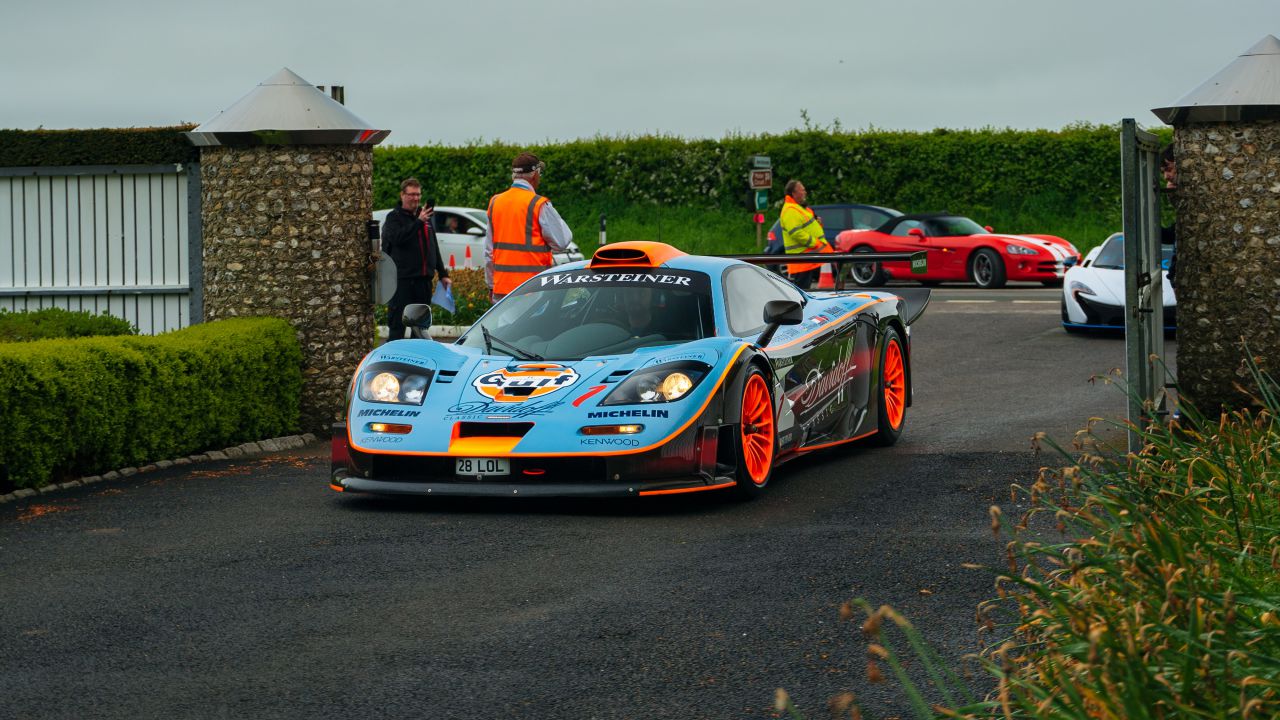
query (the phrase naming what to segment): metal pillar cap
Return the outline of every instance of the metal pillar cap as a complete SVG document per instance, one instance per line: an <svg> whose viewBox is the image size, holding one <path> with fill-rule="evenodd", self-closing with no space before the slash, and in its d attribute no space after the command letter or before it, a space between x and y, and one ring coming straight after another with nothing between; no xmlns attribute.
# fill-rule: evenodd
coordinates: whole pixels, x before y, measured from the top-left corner
<svg viewBox="0 0 1280 720"><path fill-rule="evenodd" d="M303 145L314 144L337 145L347 144L374 145L386 138L390 131L374 129L370 124L287 68L282 68L228 108L185 135L195 146L246 145Z"/></svg>
<svg viewBox="0 0 1280 720"><path fill-rule="evenodd" d="M1176 125L1198 122L1237 122L1261 119L1280 119L1280 40L1269 34L1216 74L1173 105L1152 110L1165 124Z"/></svg>

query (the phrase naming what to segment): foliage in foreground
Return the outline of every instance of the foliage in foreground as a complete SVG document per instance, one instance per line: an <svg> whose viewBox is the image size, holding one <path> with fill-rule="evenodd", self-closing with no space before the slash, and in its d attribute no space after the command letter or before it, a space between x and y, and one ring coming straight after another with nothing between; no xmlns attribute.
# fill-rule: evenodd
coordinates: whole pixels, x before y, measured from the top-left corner
<svg viewBox="0 0 1280 720"><path fill-rule="evenodd" d="M101 337L0 344L0 446L0 468L17 487L34 487L66 477L88 474L284 434L297 428L302 378L302 355L295 331L286 321L274 318L239 318L207 323L156 336Z"/></svg>
<svg viewBox="0 0 1280 720"><path fill-rule="evenodd" d="M1256 409L1206 419L1190 409L1182 420L1142 428L1143 450L1135 455L1109 451L1095 434L1096 418L1075 437L1076 463L1042 471L1034 484L1014 491L1031 502L1031 509L1011 524L996 506L991 509L993 531L1009 531L1008 566L995 572L998 597L978 609L986 630L1006 636L978 658L997 686L984 701L965 699L966 686L949 673L908 622L888 608L873 610L865 602L870 681L883 680L879 665L886 662L902 685L916 717L980 717L1090 719L1280 717L1280 419L1280 386L1253 366L1262 394ZM929 679L922 683L906 672L885 636L889 626L904 635ZM840 703L840 711L860 717L851 695ZM1061 542L1044 542L1055 530L1069 538ZM793 710L784 693L779 696L779 710Z"/></svg>
<svg viewBox="0 0 1280 720"><path fill-rule="evenodd" d="M0 308L0 342L21 342L53 338L70 338L100 336L136 335L137 331L128 321L106 314L95 315L87 311L71 311L60 308L52 307L34 311L12 312Z"/></svg>

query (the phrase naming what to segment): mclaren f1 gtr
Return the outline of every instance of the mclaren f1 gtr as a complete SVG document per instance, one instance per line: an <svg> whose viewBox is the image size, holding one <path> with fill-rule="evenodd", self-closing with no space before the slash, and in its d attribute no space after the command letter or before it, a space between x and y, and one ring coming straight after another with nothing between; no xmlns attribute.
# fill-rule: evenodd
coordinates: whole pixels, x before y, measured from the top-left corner
<svg viewBox="0 0 1280 720"><path fill-rule="evenodd" d="M911 325L928 303L928 289L805 293L777 275L738 259L689 255L661 242L624 242L602 246L591 259L544 270L501 300L452 345L425 339L396 340L374 350L359 364L352 381L344 421L334 427L331 487L336 491L428 495L549 496L646 496L733 488L747 496L762 492L777 466L802 454L859 440L890 446L902 435L911 401ZM426 306L410 306L405 323L421 328L430 323Z"/></svg>

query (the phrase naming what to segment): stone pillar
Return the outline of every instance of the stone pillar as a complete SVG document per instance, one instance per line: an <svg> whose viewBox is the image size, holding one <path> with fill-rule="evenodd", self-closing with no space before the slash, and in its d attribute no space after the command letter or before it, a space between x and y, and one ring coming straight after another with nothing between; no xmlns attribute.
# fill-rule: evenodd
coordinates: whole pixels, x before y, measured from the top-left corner
<svg viewBox="0 0 1280 720"><path fill-rule="evenodd" d="M1174 149L1178 170L1176 195L1177 223L1178 372L1180 389L1199 407L1212 415L1221 404L1237 407L1250 406L1257 387L1243 363L1245 356L1243 341L1262 368L1280 377L1280 120L1259 120L1248 123L1193 123L1175 128Z"/></svg>
<svg viewBox="0 0 1280 720"><path fill-rule="evenodd" d="M203 146L201 163L205 320L264 315L287 318L297 329L304 354L304 387L301 402L301 424L308 431L325 431L341 414L346 389L357 363L372 348L374 325L367 267L370 259L366 225L372 210L372 148L368 145L263 145L246 147Z"/></svg>

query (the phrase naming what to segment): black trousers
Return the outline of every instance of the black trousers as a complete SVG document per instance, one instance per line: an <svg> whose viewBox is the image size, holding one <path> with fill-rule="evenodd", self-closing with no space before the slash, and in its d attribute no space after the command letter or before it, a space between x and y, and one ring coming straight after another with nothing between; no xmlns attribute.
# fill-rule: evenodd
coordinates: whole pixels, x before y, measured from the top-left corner
<svg viewBox="0 0 1280 720"><path fill-rule="evenodd" d="M797 287L808 291L819 277L821 272L821 268L810 270L789 275L791 280Z"/></svg>
<svg viewBox="0 0 1280 720"><path fill-rule="evenodd" d="M418 303L430 303L430 297L431 277L401 277L397 279L397 285L395 293L387 305L388 325L389 332L388 341L403 339L405 335L406 327L403 323L403 312L408 305Z"/></svg>

